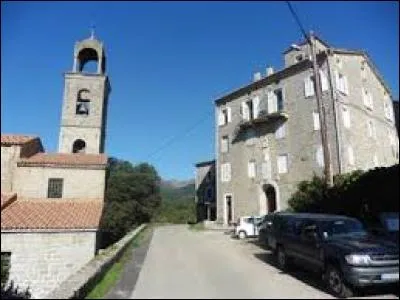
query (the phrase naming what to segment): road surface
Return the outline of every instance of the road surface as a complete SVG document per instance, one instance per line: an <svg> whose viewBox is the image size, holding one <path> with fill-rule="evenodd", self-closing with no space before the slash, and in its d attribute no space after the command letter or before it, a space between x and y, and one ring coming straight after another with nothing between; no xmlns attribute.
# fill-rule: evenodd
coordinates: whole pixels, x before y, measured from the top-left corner
<svg viewBox="0 0 400 300"><path fill-rule="evenodd" d="M304 280L302 274L287 274L283 273L275 267L272 259L268 252L253 244L235 240L219 231L199 231L189 230L187 225L173 225L156 228L145 260L141 270L133 292L130 298L168 298L172 299L189 298L242 298L312 298L317 299L333 297L314 284L312 280Z"/></svg>

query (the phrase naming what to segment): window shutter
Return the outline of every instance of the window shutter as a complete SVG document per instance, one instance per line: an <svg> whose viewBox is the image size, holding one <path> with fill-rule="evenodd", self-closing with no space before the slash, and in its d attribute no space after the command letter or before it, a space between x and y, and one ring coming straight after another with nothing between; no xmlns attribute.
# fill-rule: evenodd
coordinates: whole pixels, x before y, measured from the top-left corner
<svg viewBox="0 0 400 300"><path fill-rule="evenodd" d="M226 180L228 183L231 179L231 167L230 163L226 163Z"/></svg>
<svg viewBox="0 0 400 300"><path fill-rule="evenodd" d="M379 165L379 163L377 155L375 154L373 158L374 167L378 167Z"/></svg>
<svg viewBox="0 0 400 300"><path fill-rule="evenodd" d="M338 71L336 69L334 72L335 81L335 85L337 90L341 90L341 85Z"/></svg>
<svg viewBox="0 0 400 300"><path fill-rule="evenodd" d="M267 100L268 104L267 106L268 114L272 113L273 111L273 96L274 96L272 91L268 91L267 96Z"/></svg>
<svg viewBox="0 0 400 300"><path fill-rule="evenodd" d="M369 100L368 98L369 106L372 110L373 108L373 96L371 92L369 92Z"/></svg>
<svg viewBox="0 0 400 300"><path fill-rule="evenodd" d="M285 127L286 127L285 124L281 124L283 125L279 126L275 134L276 139L280 139L285 137L285 130L286 132Z"/></svg>
<svg viewBox="0 0 400 300"><path fill-rule="evenodd" d="M229 137L226 136L222 137L221 144L221 152L224 153L228 152L228 145L229 143L228 138Z"/></svg>
<svg viewBox="0 0 400 300"><path fill-rule="evenodd" d="M256 174L256 168L255 161L249 161L248 164L248 174L249 178L255 178Z"/></svg>
<svg viewBox="0 0 400 300"><path fill-rule="evenodd" d="M362 94L363 102L365 106L369 106L368 91L364 88L362 88Z"/></svg>
<svg viewBox="0 0 400 300"><path fill-rule="evenodd" d="M242 107L243 118L244 120L248 120L250 119L249 110L248 106L247 106L246 102L243 102L241 103Z"/></svg>
<svg viewBox="0 0 400 300"><path fill-rule="evenodd" d="M255 96L257 97L253 98L253 117L254 119L258 118L259 114L260 104L260 98L259 96Z"/></svg>
<svg viewBox="0 0 400 300"><path fill-rule="evenodd" d="M347 95L349 94L348 85L348 83L347 76L343 76L343 89L342 91Z"/></svg>
<svg viewBox="0 0 400 300"><path fill-rule="evenodd" d="M350 113L348 109L349 108L343 107L342 110L343 124L345 128L350 128L351 124L350 119Z"/></svg>
<svg viewBox="0 0 400 300"><path fill-rule="evenodd" d="M354 165L354 157L353 148L350 146L348 146L348 162L350 165Z"/></svg>
<svg viewBox="0 0 400 300"><path fill-rule="evenodd" d="M288 169L288 162L287 155L279 155L278 158L278 173L283 174L283 173L287 173Z"/></svg>
<svg viewBox="0 0 400 300"><path fill-rule="evenodd" d="M320 126L319 113L317 112L313 112L313 118L314 130L320 130Z"/></svg>
<svg viewBox="0 0 400 300"><path fill-rule="evenodd" d="M322 167L324 166L324 162L323 151L322 145L319 145L319 146L316 153L316 158L318 165Z"/></svg>
<svg viewBox="0 0 400 300"><path fill-rule="evenodd" d="M305 97L308 97L314 95L314 83L310 76L306 77L304 81L305 91Z"/></svg>
<svg viewBox="0 0 400 300"><path fill-rule="evenodd" d="M231 107L227 107L227 122L230 123L231 121L232 116L231 115Z"/></svg>
<svg viewBox="0 0 400 300"><path fill-rule="evenodd" d="M224 120L225 122L224 116L222 110L222 109L219 110L218 121L218 125L220 126L224 125Z"/></svg>
<svg viewBox="0 0 400 300"><path fill-rule="evenodd" d="M321 81L321 85L322 91L327 91L328 89L328 83L327 76L326 76L324 71L320 70L319 71Z"/></svg>

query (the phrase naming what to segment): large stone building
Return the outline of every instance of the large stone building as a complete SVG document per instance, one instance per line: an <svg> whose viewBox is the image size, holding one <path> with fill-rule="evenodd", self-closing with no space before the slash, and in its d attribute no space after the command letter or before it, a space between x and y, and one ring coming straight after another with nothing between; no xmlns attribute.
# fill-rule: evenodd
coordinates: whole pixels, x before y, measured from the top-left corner
<svg viewBox="0 0 400 300"><path fill-rule="evenodd" d="M266 76L256 73L252 82L216 100L216 156L217 222L227 224L242 215L258 215L287 208L287 202L299 182L311 178L314 174L322 176L324 164L318 108L315 96L312 63L310 59L310 46L304 42L284 52L284 68L276 73L272 68L267 68ZM319 66L322 89L322 101L326 111L327 135L331 159L331 169L334 174L345 173L357 169L369 169L379 166L389 166L399 162L398 140L393 113L392 98L388 87L372 62L365 52L334 48L316 37L317 61Z"/></svg>
<svg viewBox="0 0 400 300"><path fill-rule="evenodd" d="M50 292L69 276L77 271L95 256L99 243L99 226L103 210L107 159L104 153L107 105L110 86L105 70L105 53L102 43L93 37L76 43L75 48L73 71L65 73L65 84L59 140L59 153L45 153L40 138L32 136L1 134L1 254L12 262L8 279L23 288L29 288L33 298L40 298ZM98 68L94 73L86 72L85 63L96 60Z"/></svg>

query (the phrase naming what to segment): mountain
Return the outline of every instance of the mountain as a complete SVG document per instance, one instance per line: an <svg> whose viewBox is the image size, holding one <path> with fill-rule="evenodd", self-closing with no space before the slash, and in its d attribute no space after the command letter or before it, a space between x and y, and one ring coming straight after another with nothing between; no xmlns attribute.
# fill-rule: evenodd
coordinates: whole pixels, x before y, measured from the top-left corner
<svg viewBox="0 0 400 300"><path fill-rule="evenodd" d="M175 180L161 180L161 195L163 200L168 201L194 201L195 191L195 185L194 180L181 181Z"/></svg>

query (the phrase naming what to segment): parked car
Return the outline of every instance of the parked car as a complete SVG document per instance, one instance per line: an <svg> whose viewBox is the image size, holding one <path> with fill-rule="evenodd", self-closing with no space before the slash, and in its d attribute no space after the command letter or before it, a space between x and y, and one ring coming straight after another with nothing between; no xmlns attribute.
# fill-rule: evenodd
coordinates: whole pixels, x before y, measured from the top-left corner
<svg viewBox="0 0 400 300"><path fill-rule="evenodd" d="M265 215L258 227L258 231L259 243L264 246L271 247L271 233L273 228L274 214L275 213L270 213L266 215Z"/></svg>
<svg viewBox="0 0 400 300"><path fill-rule="evenodd" d="M235 223L234 231L234 235L235 237L239 237L240 239L244 239L248 237L254 237L258 235L258 226L261 221L262 221L263 217L264 216L243 216L238 219L237 223Z"/></svg>
<svg viewBox="0 0 400 300"><path fill-rule="evenodd" d="M382 237L386 239L390 239L399 245L399 212L384 212L373 218L372 217L368 218L364 221L367 227L370 232L378 237Z"/></svg>
<svg viewBox="0 0 400 300"><path fill-rule="evenodd" d="M271 235L273 239L272 245L276 251L278 266L282 269L286 269L290 263L294 262L321 273L331 293L339 297L348 297L352 295L355 287L359 288L399 282L399 248L394 242L371 235L365 230L363 225L359 220L343 216L318 214L300 214L278 213L273 216L274 221Z"/></svg>

